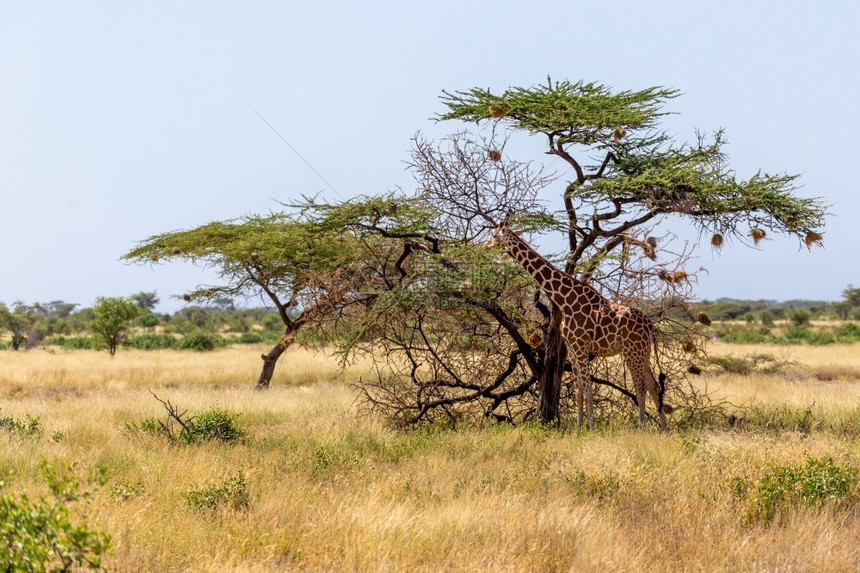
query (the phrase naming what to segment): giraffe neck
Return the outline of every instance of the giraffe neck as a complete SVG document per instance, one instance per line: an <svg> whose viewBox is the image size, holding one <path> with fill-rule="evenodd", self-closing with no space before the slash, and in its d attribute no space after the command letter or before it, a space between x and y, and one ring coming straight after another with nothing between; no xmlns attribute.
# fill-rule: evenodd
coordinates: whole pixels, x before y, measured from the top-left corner
<svg viewBox="0 0 860 573"><path fill-rule="evenodd" d="M576 289L584 285L573 277L557 268L538 253L521 238L508 228L504 234L503 244L514 259L518 261L529 274L537 281L541 288L552 301L562 309L571 305L568 295L571 289Z"/></svg>

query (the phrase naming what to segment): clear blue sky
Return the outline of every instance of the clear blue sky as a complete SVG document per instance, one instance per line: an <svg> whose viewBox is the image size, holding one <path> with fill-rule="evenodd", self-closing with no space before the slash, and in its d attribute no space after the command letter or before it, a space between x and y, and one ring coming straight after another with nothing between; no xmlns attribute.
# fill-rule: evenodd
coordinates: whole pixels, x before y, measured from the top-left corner
<svg viewBox="0 0 860 573"><path fill-rule="evenodd" d="M143 290L159 292L163 311L181 306L168 298L209 279L196 268L175 264L152 268L125 265L117 259L147 236L279 207L277 202L324 190L326 186L254 113L257 109L337 190L322 193L332 199L414 186L403 165L414 132L437 136L462 126L428 119L440 111L439 92L479 86L500 90L543 82L546 78L597 81L625 90L660 85L681 89L684 96L669 103L671 132L686 140L698 129L726 128L732 165L743 178L757 171L802 173L803 195L823 196L835 206L825 231L825 248L809 252L794 240L775 238L758 251L735 245L715 257L707 246L700 251L699 297L838 299L848 283L860 285L856 229L860 222L856 169L860 147L860 34L860 9L855 2L539 2L303 2L31 2L0 1L0 302L62 300L91 306L96 296L122 296ZM543 140L533 139L533 159L543 159Z"/></svg>

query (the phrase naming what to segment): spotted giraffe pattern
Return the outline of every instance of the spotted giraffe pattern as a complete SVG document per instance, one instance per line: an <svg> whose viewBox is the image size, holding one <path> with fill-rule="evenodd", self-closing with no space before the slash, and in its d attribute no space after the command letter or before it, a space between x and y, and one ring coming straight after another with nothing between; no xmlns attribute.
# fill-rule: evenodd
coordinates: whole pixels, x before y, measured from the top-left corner
<svg viewBox="0 0 860 573"><path fill-rule="evenodd" d="M590 427L594 427L592 383L588 356L606 357L621 354L634 383L639 409L639 428L643 427L646 419L645 400L646 388L658 410L661 427L666 430L666 418L660 404L659 387L650 366L650 352L656 329L650 319L637 309L610 302L589 285L556 268L509 228L505 222L497 226L486 247L504 247L537 282L546 295L559 307L562 313L562 334L567 346L575 384L579 426L584 422L584 403Z"/></svg>

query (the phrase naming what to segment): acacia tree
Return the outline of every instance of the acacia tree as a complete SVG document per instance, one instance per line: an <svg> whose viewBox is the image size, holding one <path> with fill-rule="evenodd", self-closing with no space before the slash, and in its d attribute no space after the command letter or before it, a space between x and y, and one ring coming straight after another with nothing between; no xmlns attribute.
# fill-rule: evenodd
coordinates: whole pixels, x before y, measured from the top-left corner
<svg viewBox="0 0 860 573"><path fill-rule="evenodd" d="M297 334L312 314L324 308L330 298L338 296L342 276L348 273L346 264L350 259L350 245L338 240L336 231L321 229L286 214L281 213L264 216L249 216L235 220L209 223L193 229L155 235L141 242L122 258L130 262L154 264L173 260L188 261L216 271L221 281L218 285L202 285L183 295L185 301L217 301L225 298L244 297L257 297L266 299L274 305L285 328L283 335L268 353L261 355L263 366L255 387L262 389L269 387L278 359L295 340Z"/></svg>
<svg viewBox="0 0 860 573"><path fill-rule="evenodd" d="M367 402L405 422L431 419L440 414L455 417L475 404L487 415L509 419L535 414L545 422L557 421L570 392L565 376L569 366L560 329L561 314L515 266L488 257L474 248L509 209L516 213L521 232L562 233L566 249L554 259L569 273L596 286L610 300L641 307L658 324L660 339L657 368L674 384L664 391L686 394L681 401L697 403L696 388L680 384L687 371L698 372L692 361L703 352L700 323L709 321L690 310L695 274L689 267L690 247L673 245L668 227L683 216L718 248L725 243L757 244L768 232L795 236L810 246L819 241L826 209L821 200L797 197L796 176L759 174L742 181L726 165L723 132L697 137L693 144L678 144L658 128L664 104L678 92L661 88L615 92L602 85L549 81L544 87L512 88L498 95L481 89L442 94L447 110L439 120L458 119L490 124L490 135L458 133L438 143L416 138L410 164L419 186L415 195L386 201L420 205L427 218L407 221L395 210L381 208L380 197L316 207L317 224L346 229L385 254L372 269L380 284L363 311L337 317L340 324L353 324L353 336L339 334L350 350L361 347L384 364L375 379L361 381ZM544 135L548 151L569 168L556 179L531 163L514 161L506 152L507 139L518 132ZM623 367L616 361L598 360L591 366L597 382L635 403L635 397L625 388ZM539 201L558 180L557 211L546 211ZM607 398L602 404L607 416L618 411L618 402Z"/></svg>
<svg viewBox="0 0 860 573"><path fill-rule="evenodd" d="M632 243L625 239L656 224L668 222L670 215L686 218L719 247L727 238L758 243L769 231L798 237L809 246L820 241L826 206L819 198L799 198L795 184L798 175L758 173L746 180L741 179L727 166L722 129L709 138L699 134L694 144L677 144L669 134L658 129L664 103L678 96L678 91L656 87L638 91L615 91L596 83L548 81L546 85L525 88L513 87L497 95L483 88L443 93L442 101L448 110L439 119L502 123L509 129L545 137L546 152L562 159L571 171L560 192L563 208L551 227L563 231L567 243L564 270L586 281L610 274L600 268L609 255ZM540 418L547 421L557 420L562 368L546 368L538 386ZM565 349L560 335L558 309L552 306L545 346L545 361L564 363ZM688 271L681 269L670 273L664 266L654 270L666 282L677 283L689 277ZM650 257L660 258L660 249L633 236L632 240Z"/></svg>
<svg viewBox="0 0 860 573"><path fill-rule="evenodd" d="M126 339L132 320L140 314L141 310L135 302L130 299L115 297L98 297L93 309L94 317L90 326L108 350L111 356L115 355L117 347Z"/></svg>
<svg viewBox="0 0 860 573"><path fill-rule="evenodd" d="M11 334L11 340L10 345L13 350L18 351L21 345L27 342L27 331L34 321L33 317L27 312L23 304L18 301L11 312L5 305L0 304L0 329L7 331Z"/></svg>

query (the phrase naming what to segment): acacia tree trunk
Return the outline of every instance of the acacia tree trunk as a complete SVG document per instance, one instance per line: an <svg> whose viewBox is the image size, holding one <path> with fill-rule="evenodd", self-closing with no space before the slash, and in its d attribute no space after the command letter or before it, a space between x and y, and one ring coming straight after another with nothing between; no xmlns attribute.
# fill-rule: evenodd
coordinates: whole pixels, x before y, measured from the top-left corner
<svg viewBox="0 0 860 573"><path fill-rule="evenodd" d="M295 342L296 336L295 330L288 329L278 342L267 354L262 354L263 366L261 373L256 385L257 390L267 389L273 376L276 363L282 354Z"/></svg>
<svg viewBox="0 0 860 573"><path fill-rule="evenodd" d="M560 421L559 405L561 392L562 378L567 357L567 349L561 333L562 312L553 303L550 312L550 320L546 335L545 342L543 368L538 383L538 418L541 422L551 424Z"/></svg>

